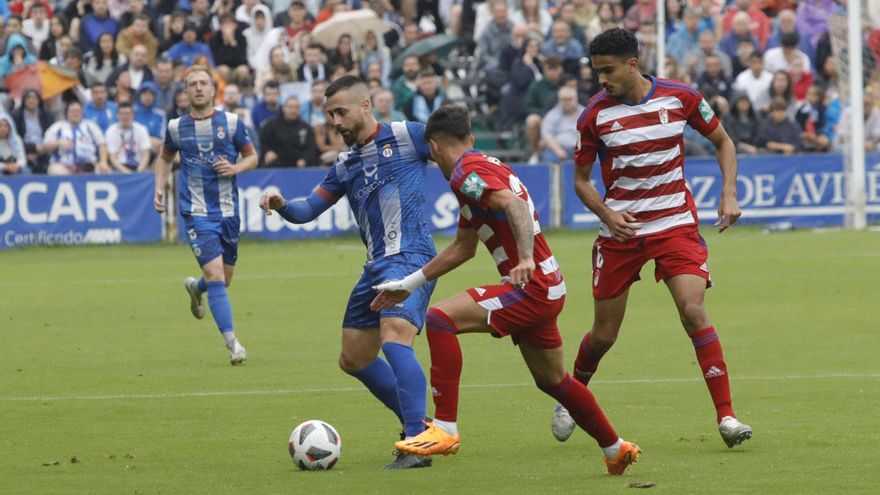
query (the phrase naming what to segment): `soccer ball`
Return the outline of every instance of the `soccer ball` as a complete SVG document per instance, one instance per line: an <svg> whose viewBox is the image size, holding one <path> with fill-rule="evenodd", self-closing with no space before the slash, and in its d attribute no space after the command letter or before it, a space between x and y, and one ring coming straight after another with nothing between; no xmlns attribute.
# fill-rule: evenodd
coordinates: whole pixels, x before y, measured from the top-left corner
<svg viewBox="0 0 880 495"><path fill-rule="evenodd" d="M341 439L338 433L331 425L319 420L309 420L296 427L291 434L289 440L289 452L293 462L302 470L312 471L319 470L329 470L335 465L341 454Z"/></svg>

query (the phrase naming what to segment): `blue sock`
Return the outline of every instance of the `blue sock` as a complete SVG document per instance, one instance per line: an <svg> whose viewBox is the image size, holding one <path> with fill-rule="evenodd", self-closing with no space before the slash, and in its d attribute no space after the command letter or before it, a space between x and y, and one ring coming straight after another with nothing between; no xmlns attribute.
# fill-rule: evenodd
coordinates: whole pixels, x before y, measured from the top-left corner
<svg viewBox="0 0 880 495"><path fill-rule="evenodd" d="M367 366L359 370L349 373L352 376L361 381L376 398L377 398L403 422L401 415L397 392L397 380L391 367L382 358L378 357Z"/></svg>
<svg viewBox="0 0 880 495"><path fill-rule="evenodd" d="M208 303L213 317L217 326L221 333L233 331L233 324L232 311L224 281L207 282Z"/></svg>
<svg viewBox="0 0 880 495"><path fill-rule="evenodd" d="M405 433L407 437L418 435L425 430L424 420L426 412L426 378L412 348L395 342L387 342L381 347L397 379L398 395Z"/></svg>
<svg viewBox="0 0 880 495"><path fill-rule="evenodd" d="M207 285L205 280L202 276L197 282L197 286L199 290L199 291L203 293L207 291Z"/></svg>

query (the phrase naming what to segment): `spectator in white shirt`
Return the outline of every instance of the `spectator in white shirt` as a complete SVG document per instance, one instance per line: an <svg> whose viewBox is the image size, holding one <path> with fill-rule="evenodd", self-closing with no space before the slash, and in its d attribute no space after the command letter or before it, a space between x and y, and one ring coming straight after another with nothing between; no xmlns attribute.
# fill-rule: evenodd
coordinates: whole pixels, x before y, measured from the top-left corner
<svg viewBox="0 0 880 495"><path fill-rule="evenodd" d="M796 58L802 59L805 71L809 72L812 70L809 58L806 54L797 48L800 38L798 32L783 33L781 36L781 46L767 50L764 56L764 61L765 69L773 73L780 71L790 72L792 61Z"/></svg>
<svg viewBox="0 0 880 495"><path fill-rule="evenodd" d="M145 126L134 121L134 109L130 103L121 103L118 108L117 113L118 122L114 123L108 128L106 136L106 143L109 162L113 169L121 173L142 172L148 168L151 148L151 141L149 133Z"/></svg>
<svg viewBox="0 0 880 495"><path fill-rule="evenodd" d="M106 173L110 171L107 161L107 154L104 137L99 127L93 121L83 120L83 109L80 101L70 101L65 108L65 120L56 122L49 127L44 137L43 148L51 154L50 161L47 172L50 175L67 175L91 172Z"/></svg>
<svg viewBox="0 0 880 495"><path fill-rule="evenodd" d="M557 163L572 159L575 147L579 138L579 133L577 129L577 121L584 108L578 101L577 89L567 86L558 89L558 103L550 109L544 117L541 126L541 139L544 149L542 160L545 163Z"/></svg>
<svg viewBox="0 0 880 495"><path fill-rule="evenodd" d="M49 36L50 24L47 18L47 12L45 4L39 0L31 5L28 19L24 20L22 24L22 33L26 35L31 41L35 49L35 53L39 53L43 42L47 40Z"/></svg>
<svg viewBox="0 0 880 495"><path fill-rule="evenodd" d="M772 73L764 69L763 57L760 51L754 51L749 59L750 67L738 75L734 81L733 88L736 91L742 91L747 94L753 108L758 109L766 108L770 102L769 90L773 77Z"/></svg>

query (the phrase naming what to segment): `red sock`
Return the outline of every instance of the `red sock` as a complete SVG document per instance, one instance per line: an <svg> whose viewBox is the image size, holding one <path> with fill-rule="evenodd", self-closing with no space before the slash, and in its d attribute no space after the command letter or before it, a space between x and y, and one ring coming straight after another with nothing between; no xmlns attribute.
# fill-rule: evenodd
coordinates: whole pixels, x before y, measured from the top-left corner
<svg viewBox="0 0 880 495"><path fill-rule="evenodd" d="M723 355L722 347L714 327L710 326L690 335L695 349L697 359L716 409L718 423L725 416L735 416L732 406L727 368Z"/></svg>
<svg viewBox="0 0 880 495"><path fill-rule="evenodd" d="M456 334L458 330L452 320L444 313L434 308L430 308L427 313L426 322L426 330L431 356L431 366L430 379L435 410L435 418L444 421L455 422L457 418L457 412L460 378L462 367L462 352Z"/></svg>
<svg viewBox="0 0 880 495"><path fill-rule="evenodd" d="M620 438L607 419L593 395L584 385L573 379L567 372L565 377L559 384L549 387L537 386L543 391L555 399L567 409L572 417L578 425L597 441L602 448L611 446Z"/></svg>
<svg viewBox="0 0 880 495"><path fill-rule="evenodd" d="M607 349L596 349L590 342L592 332L588 332L583 338L579 348L574 367L574 378L579 382L586 386L597 369L599 362L607 351Z"/></svg>

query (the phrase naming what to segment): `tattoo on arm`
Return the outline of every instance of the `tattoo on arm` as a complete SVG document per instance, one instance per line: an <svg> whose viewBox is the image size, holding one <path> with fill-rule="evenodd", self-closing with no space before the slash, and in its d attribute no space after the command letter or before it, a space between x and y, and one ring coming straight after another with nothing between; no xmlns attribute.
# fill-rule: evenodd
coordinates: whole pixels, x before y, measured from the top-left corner
<svg viewBox="0 0 880 495"><path fill-rule="evenodd" d="M534 221L531 211L527 202L518 197L508 203L505 211L512 230L517 247L519 259L529 258L533 258L534 234Z"/></svg>

